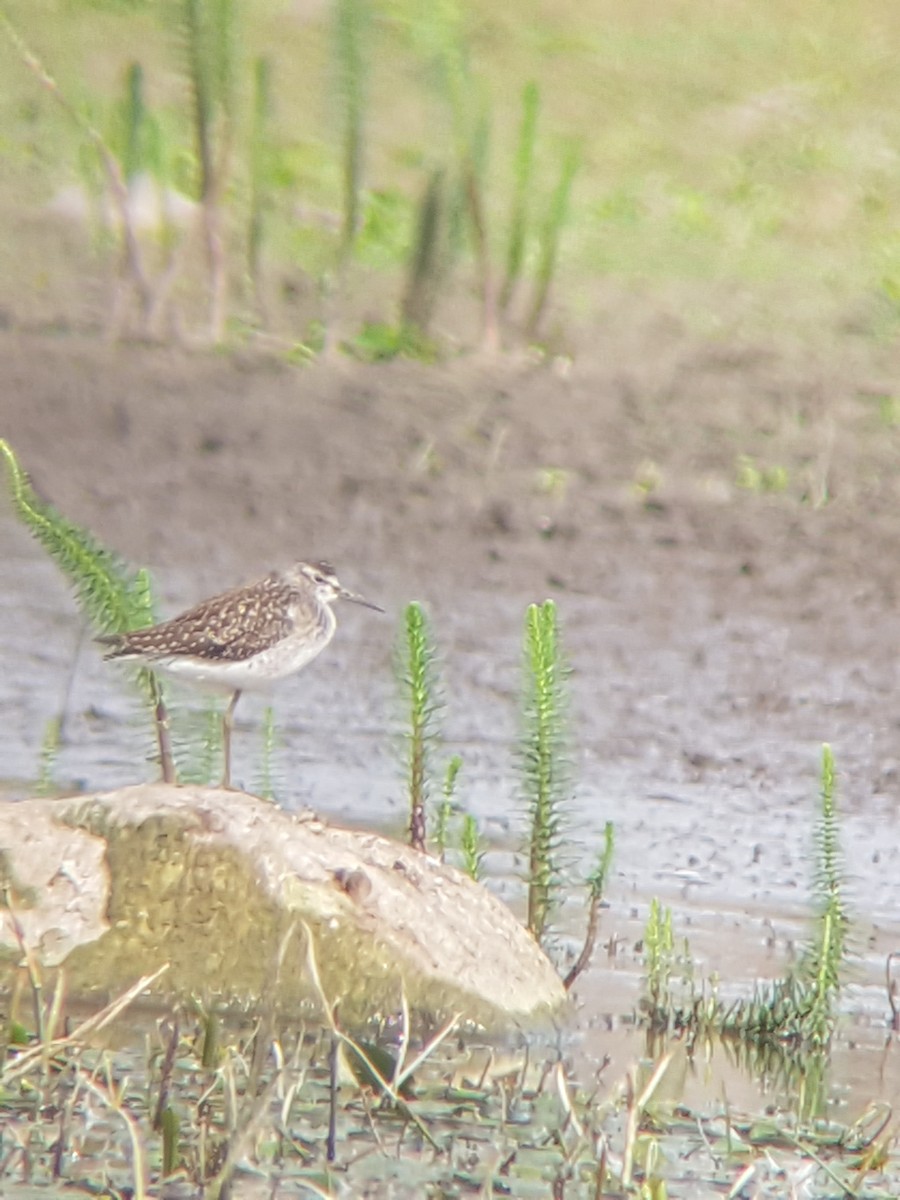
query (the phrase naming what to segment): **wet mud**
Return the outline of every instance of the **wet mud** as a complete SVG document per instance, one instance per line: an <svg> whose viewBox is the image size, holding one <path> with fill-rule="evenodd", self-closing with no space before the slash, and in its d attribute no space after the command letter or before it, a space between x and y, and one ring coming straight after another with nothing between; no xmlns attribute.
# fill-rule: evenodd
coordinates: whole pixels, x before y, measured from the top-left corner
<svg viewBox="0 0 900 1200"><path fill-rule="evenodd" d="M397 745L403 723L391 669L401 607L415 597L430 610L442 664L445 742L436 759L462 754L459 797L485 830L492 883L515 907L521 819L515 764L523 615L532 600L556 599L570 665L573 798L569 835L586 868L598 850L605 820L615 821L617 851L602 936L611 943L577 991L589 1054L634 1003L640 969L634 948L653 895L673 906L677 931L689 936L699 974L715 971L733 987L781 973L803 935L822 742L833 745L839 772L842 840L854 913L858 979L847 993L858 1027L871 1026L873 1055L884 1030L883 958L900 933L900 713L898 709L898 435L890 399L897 357L890 348L851 349L819 358L787 348L714 345L650 318L638 329L606 330L591 353L572 362L480 361L371 367L340 360L299 370L251 353L229 358L10 331L0 333L0 425L42 494L130 561L151 568L162 615L297 558L327 558L347 585L384 605L386 617L345 605L327 654L276 691L276 789L280 802L399 833L406 819ZM62 788L119 786L152 777L152 746L124 677L104 662L83 629L66 585L4 501L0 501L0 696L4 791L29 794L48 721L64 711L64 736L54 771ZM235 777L253 788L260 767L263 700L246 697L235 734ZM562 915L562 945L576 947L582 913L574 892ZM177 697L190 711L204 702L186 691Z"/></svg>

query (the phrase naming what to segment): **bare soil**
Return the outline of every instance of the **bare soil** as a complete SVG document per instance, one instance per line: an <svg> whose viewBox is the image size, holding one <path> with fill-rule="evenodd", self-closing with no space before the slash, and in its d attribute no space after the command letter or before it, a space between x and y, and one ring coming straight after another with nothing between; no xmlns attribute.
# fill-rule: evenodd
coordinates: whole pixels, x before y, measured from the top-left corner
<svg viewBox="0 0 900 1200"><path fill-rule="evenodd" d="M402 781L392 750L400 723L389 666L401 607L413 597L429 605L444 665L447 751L463 752L460 800L478 816L496 852L487 859L499 890L515 903L518 817L514 762L522 617L529 601L556 598L571 666L575 793L570 835L590 862L607 819L616 822L617 854L605 935L621 946L634 944L652 894L671 902L702 966L736 979L780 972L802 930L822 741L833 744L840 774L842 830L864 968L854 1006L878 1025L887 1004L876 983L883 954L900 931L900 763L897 671L900 510L895 348L851 341L822 350L714 342L693 336L674 314L632 311L606 326L576 360L461 359L433 367L409 362L370 367L341 358L301 370L247 350L224 356L11 330L0 334L0 427L43 494L131 561L152 568L163 614L297 558L328 558L348 585L385 605L389 617L347 609L330 652L278 694L282 802L399 830L404 820ZM0 521L2 746L9 789L24 795L35 775L43 730L68 689L66 738L56 770L65 786L116 786L152 776L145 737L132 723L123 682L78 635L79 621L65 587L4 502ZM608 1012L628 993L637 960L621 953L594 978ZM246 782L252 784L260 706L247 705L237 737Z"/></svg>

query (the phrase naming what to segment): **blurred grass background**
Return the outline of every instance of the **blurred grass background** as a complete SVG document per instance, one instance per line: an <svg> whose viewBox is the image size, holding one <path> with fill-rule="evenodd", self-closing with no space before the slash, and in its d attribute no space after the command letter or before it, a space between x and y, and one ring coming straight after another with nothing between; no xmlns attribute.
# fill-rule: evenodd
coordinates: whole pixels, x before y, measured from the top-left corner
<svg viewBox="0 0 900 1200"><path fill-rule="evenodd" d="M381 308L399 291L425 181L454 137L452 113L435 84L436 38L455 30L462 55L464 104L487 131L484 174L488 232L499 263L509 223L522 88L534 79L541 99L530 210L535 221L547 209L567 147L577 146L581 157L554 285L552 327L573 340L630 297L674 312L694 330L715 337L737 332L817 341L839 337L892 338L900 319L900 71L900 8L889 0L836 4L831 0L630 0L522 0L515 6L484 2L384 0L374 5L365 43L367 78L361 226L354 253L361 310ZM247 205L252 61L263 54L271 66L266 260L279 297L313 296L330 267L341 210L342 166L333 5L309 1L235 0L234 9L240 56L238 154L229 192L229 218L237 226ZM73 101L114 142L129 63L141 62L152 129L148 155L160 180L190 193L194 172L189 93L173 0L18 0L3 9ZM0 304L11 319L49 319L88 303L99 237L47 222L44 208L63 186L86 179L91 152L5 42L0 45L0 85ZM532 241L525 258L533 270L537 251Z"/></svg>

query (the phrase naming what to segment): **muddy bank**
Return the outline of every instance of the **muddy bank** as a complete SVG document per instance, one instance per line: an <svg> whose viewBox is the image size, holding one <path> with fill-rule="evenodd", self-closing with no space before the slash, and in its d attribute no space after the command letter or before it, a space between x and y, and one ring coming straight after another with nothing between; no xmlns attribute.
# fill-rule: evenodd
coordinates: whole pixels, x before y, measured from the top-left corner
<svg viewBox="0 0 900 1200"><path fill-rule="evenodd" d="M822 741L832 742L840 771L848 865L872 971L900 910L897 675L897 435L888 399L894 364L887 349L817 363L783 350L711 345L651 322L587 360L544 366L512 361L366 367L341 361L301 371L252 355L216 358L158 349L3 333L0 360L1 426L42 491L126 557L153 569L163 614L298 557L328 557L346 582L389 609L378 625L347 612L328 654L277 693L279 795L285 804L397 830L404 821L402 786L391 742L399 726L390 668L398 609L412 597L429 604L445 666L447 750L463 753L460 798L478 817L496 851L487 861L502 894L516 903L517 800L513 765L522 614L529 601L556 597L571 661L576 788L571 837L591 856L606 818L616 819L618 848L609 927L626 926L657 893L685 912L704 962L765 973L763 946L784 951L806 902L808 836ZM45 722L59 711L72 676L58 775L64 785L117 786L152 776L148 745L121 680L80 637L76 612L54 569L4 507L0 530L4 568L1 700L10 717L2 734L6 779L34 778ZM257 769L261 702L240 713L236 771L250 787ZM736 925L747 938L730 964Z"/></svg>

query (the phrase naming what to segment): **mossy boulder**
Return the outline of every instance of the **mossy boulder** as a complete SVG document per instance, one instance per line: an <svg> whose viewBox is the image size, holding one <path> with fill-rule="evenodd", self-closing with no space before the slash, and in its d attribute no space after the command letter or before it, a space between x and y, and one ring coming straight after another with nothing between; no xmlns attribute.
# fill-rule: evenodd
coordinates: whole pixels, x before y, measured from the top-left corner
<svg viewBox="0 0 900 1200"><path fill-rule="evenodd" d="M167 962L170 967L153 988L166 997L196 996L231 1006L256 1006L265 997L287 1013L321 1006L311 982L307 943L310 937L324 993L349 1024L398 1010L403 991L413 1013L430 1022L456 1014L493 1030L543 1023L565 1003L565 992L549 960L500 900L456 870L386 837L332 826L319 819L292 815L256 797L232 791L156 784L75 798L0 804L0 868L24 942L46 968L64 964L70 996L107 998ZM0 924L0 981L9 984L23 956L10 919Z"/></svg>

